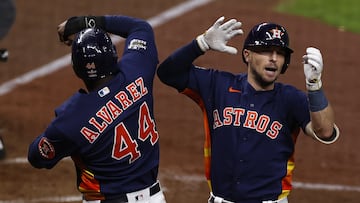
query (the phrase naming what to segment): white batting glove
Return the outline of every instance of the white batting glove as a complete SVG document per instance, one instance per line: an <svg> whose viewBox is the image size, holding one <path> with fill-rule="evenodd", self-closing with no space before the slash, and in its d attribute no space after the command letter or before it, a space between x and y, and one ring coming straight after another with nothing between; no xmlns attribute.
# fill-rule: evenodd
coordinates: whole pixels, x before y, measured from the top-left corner
<svg viewBox="0 0 360 203"><path fill-rule="evenodd" d="M306 86L309 91L314 91L319 90L322 86L321 76L323 68L323 61L322 56L319 49L313 47L309 47L306 49L306 53L303 57L304 68L304 72L306 80Z"/></svg>
<svg viewBox="0 0 360 203"><path fill-rule="evenodd" d="M243 30L239 28L243 24L235 19L232 19L224 23L223 22L225 18L223 15L222 17L218 18L214 24L203 34L199 35L196 39L199 46L200 46L201 50L205 52L210 49L222 52L226 52L231 54L235 54L237 53L237 49L233 47L229 46L227 46L227 42L232 38L237 35L243 34Z"/></svg>

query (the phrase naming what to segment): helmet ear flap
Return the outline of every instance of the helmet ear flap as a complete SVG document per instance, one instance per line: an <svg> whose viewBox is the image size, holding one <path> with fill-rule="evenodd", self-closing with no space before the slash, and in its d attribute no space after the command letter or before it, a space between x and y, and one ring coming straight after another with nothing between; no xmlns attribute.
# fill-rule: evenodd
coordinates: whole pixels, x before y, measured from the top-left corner
<svg viewBox="0 0 360 203"><path fill-rule="evenodd" d="M289 64L290 64L290 57L291 59L290 54L292 53L287 53L285 57L284 65L283 66L281 72L281 74L284 74L285 73L287 69Z"/></svg>

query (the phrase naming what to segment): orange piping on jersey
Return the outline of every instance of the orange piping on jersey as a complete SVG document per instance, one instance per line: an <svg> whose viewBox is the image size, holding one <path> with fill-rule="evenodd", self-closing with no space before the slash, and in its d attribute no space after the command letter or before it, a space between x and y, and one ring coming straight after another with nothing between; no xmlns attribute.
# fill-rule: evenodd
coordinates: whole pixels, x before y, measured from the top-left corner
<svg viewBox="0 0 360 203"><path fill-rule="evenodd" d="M80 157L76 156L71 157L75 164L78 170L79 170L77 175L80 176L80 181L78 186L78 190L83 194L83 198L86 200L105 200L105 197L101 194L100 190L100 186L99 182L95 179L94 174L89 171L84 168L86 168Z"/></svg>
<svg viewBox="0 0 360 203"><path fill-rule="evenodd" d="M212 190L210 176L211 170L210 172L211 160L211 141L209 125L208 121L208 117L206 111L205 106L203 101L198 93L188 88L185 89L185 90L181 92L181 93L186 95L198 104L198 105L201 109L203 114L203 121L205 134L204 149L204 161L205 175L207 179L208 185L210 189L211 192Z"/></svg>
<svg viewBox="0 0 360 203"><path fill-rule="evenodd" d="M282 179L282 192L278 198L279 199L281 199L287 197L292 189L292 182L293 172L295 168L295 161L294 154L296 153L293 153L289 159L287 163L287 172L286 176ZM300 130L300 128L298 128L291 134L293 141L294 145L296 144L297 138L299 134Z"/></svg>

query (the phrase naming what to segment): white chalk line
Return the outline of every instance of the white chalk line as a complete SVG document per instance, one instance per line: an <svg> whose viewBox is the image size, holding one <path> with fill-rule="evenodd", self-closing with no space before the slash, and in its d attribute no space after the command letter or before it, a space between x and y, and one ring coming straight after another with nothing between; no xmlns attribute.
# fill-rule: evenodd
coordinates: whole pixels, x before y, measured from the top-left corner
<svg viewBox="0 0 360 203"><path fill-rule="evenodd" d="M0 85L0 97L10 92L15 88L20 85L26 84L36 79L50 74L58 70L70 65L72 55L68 54L64 56L20 76L4 83ZM212 1L213 0L189 0L158 15L149 19L148 21L154 28L189 11ZM352 186L332 184L313 183L293 182L293 187L297 188L313 190L346 191L360 192L360 186ZM70 202L81 201L81 195L75 195L73 196L60 196L37 198L29 200L25 199L9 200L0 200L0 203L16 203L35 202L33 203L42 202ZM179 174L171 177L171 178L177 181L188 182L205 182L204 176L200 175L184 175ZM5 164L27 164L27 158L20 158L7 159L0 162L0 165ZM115 44L122 41L122 38L113 36L112 38Z"/></svg>
<svg viewBox="0 0 360 203"><path fill-rule="evenodd" d="M4 83L0 85L0 97L10 92L19 85L23 85L28 83L36 79L50 74L61 69L70 65L71 63L71 54L69 53L49 63L35 69L15 78ZM183 14L203 5L204 5L214 0L190 0L182 3L166 11L165 11L158 15L147 20L153 27L156 27L162 25L170 20L180 16ZM116 44L122 41L123 38L116 36L112 36L112 41Z"/></svg>

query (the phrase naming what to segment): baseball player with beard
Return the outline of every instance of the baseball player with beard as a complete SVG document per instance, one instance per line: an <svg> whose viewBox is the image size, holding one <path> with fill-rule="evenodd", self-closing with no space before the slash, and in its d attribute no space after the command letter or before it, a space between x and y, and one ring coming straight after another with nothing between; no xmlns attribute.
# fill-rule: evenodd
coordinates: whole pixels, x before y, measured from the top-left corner
<svg viewBox="0 0 360 203"><path fill-rule="evenodd" d="M235 36L243 34L241 23L234 19L224 22L224 17L220 17L206 32L173 53L160 64L157 73L161 81L193 99L202 108L205 125L205 170L210 190L209 203L288 203L287 198L292 188L291 183L294 166L294 148L300 129L307 135L324 144L330 144L336 141L339 136L339 131L334 122L334 112L324 93L321 77L323 66L322 55L318 48L308 47L303 58L305 78L307 93L303 92L290 85L276 82L280 74L284 74L288 67L292 50L289 46L289 36L284 27L275 23L264 22L254 26L245 39L242 51L242 58L247 67L247 72L238 74L207 68L199 67L193 64L194 60L210 50L233 54L237 54L237 49L227 45L228 41Z"/></svg>
<svg viewBox="0 0 360 203"><path fill-rule="evenodd" d="M145 203L166 203L165 198L158 180L159 154L159 136L154 118L153 107L153 81L158 61L158 55L152 28L146 21L126 16L78 16L70 18L58 27L59 36L61 41L68 45L72 45L72 65L75 73L84 83L87 89L81 89L55 110L55 117L48 127L29 145L28 160L36 168L44 168L51 169L63 158L71 156L76 168L78 190L83 194L83 203ZM107 32L126 38L122 58L118 60L116 49Z"/></svg>

